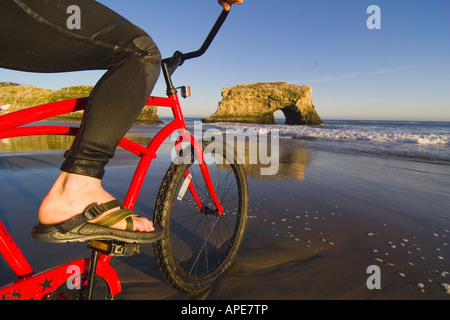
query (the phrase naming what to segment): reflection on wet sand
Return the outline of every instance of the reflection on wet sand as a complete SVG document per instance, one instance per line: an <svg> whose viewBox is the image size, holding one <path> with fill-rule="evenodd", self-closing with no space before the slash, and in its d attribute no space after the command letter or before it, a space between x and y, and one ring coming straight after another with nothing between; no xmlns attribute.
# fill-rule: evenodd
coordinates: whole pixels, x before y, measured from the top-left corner
<svg viewBox="0 0 450 320"><path fill-rule="evenodd" d="M236 144L235 149L244 165L247 175L253 179L264 180L274 180L287 178L291 178L301 180L305 179L305 170L308 163L308 150L297 146L293 147L288 143L280 143L273 155L269 143L266 152L268 154L261 155L260 145L256 142L252 142L246 141L245 144ZM47 136L29 136L0 139L0 152L38 151L49 150L69 150L75 137L67 136L49 135ZM126 135L126 138L142 145L147 146L152 139L151 135L145 132L131 132ZM274 174L266 175L261 174L263 168L268 168L272 166L276 168Z"/></svg>
<svg viewBox="0 0 450 320"><path fill-rule="evenodd" d="M65 150L70 149L74 139L72 136L56 135L44 135L42 136L28 136L8 138L0 139L0 152L9 152L32 151L59 150ZM151 139L151 137L143 137L142 134L134 133L129 133L125 137L142 145L147 145Z"/></svg>
<svg viewBox="0 0 450 320"><path fill-rule="evenodd" d="M308 150L301 148L288 146L290 144L280 143L279 146L279 156L275 155L271 155L272 160L278 158L278 169L275 175L261 175L261 168L268 167L272 164L262 164L258 156L250 157L250 152L257 152L257 146L250 147L247 141L245 148L245 163L244 165L247 176L259 180L275 180L289 178L301 180L305 179L305 172L308 161ZM255 165L251 163L255 161L250 161L250 159L259 159ZM237 150L239 155L244 154L244 150ZM270 153L270 147L268 152Z"/></svg>
<svg viewBox="0 0 450 320"><path fill-rule="evenodd" d="M51 150L66 149L70 148L74 138L69 136L59 136L54 135L50 136L29 136L0 139L0 152L11 152L26 151L47 150Z"/></svg>

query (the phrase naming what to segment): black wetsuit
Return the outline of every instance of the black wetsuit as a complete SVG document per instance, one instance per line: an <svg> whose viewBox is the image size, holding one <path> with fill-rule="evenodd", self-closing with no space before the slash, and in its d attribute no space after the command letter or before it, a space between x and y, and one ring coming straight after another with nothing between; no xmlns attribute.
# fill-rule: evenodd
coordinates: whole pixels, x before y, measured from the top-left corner
<svg viewBox="0 0 450 320"><path fill-rule="evenodd" d="M47 73L103 69L107 71L97 84L91 94L82 128L71 149L65 155L66 159L60 168L64 171L99 178L103 177L105 165L113 155L120 140L130 128L142 110L159 76L161 58L158 48L148 34L105 6L93 0L0 0L0 67L16 70ZM78 25L68 23L74 11L68 11L69 6L77 6L80 19Z"/></svg>

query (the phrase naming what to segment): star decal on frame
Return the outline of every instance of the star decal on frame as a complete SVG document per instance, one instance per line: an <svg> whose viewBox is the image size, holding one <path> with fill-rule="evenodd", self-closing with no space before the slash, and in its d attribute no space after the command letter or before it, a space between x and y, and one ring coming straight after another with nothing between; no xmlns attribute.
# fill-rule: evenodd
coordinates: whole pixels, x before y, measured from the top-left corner
<svg viewBox="0 0 450 320"><path fill-rule="evenodd" d="M41 286L42 287L42 291L45 291L45 289L51 289L51 283L53 280L54 279L48 280L46 277L43 283L38 286Z"/></svg>

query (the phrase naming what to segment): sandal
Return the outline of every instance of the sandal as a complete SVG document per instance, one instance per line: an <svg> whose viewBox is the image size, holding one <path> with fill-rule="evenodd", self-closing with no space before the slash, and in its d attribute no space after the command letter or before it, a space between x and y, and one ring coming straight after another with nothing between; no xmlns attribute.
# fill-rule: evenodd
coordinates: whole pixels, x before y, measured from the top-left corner
<svg viewBox="0 0 450 320"><path fill-rule="evenodd" d="M138 215L126 208L117 200L115 200L102 204L94 204L87 208L85 212L74 217L60 224L47 226L39 224L33 228L31 235L36 241L50 243L82 242L92 240L115 240L128 243L152 243L158 240L163 236L164 230L162 226L154 226L155 230L152 232L145 232L133 231L133 222L132 217L137 217ZM110 227L124 220L127 222L126 230L115 229ZM104 213L119 206L120 209L92 222Z"/></svg>

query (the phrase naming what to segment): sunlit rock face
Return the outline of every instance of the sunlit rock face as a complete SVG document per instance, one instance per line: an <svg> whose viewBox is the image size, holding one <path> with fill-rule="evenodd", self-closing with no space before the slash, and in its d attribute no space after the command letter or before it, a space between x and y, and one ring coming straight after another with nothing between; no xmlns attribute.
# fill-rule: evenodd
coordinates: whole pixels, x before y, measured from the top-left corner
<svg viewBox="0 0 450 320"><path fill-rule="evenodd" d="M216 112L210 118L204 119L204 122L237 122L250 123L273 124L275 123L273 112L280 110L284 113L286 120L286 124L295 125L318 125L323 123L319 115L318 115L312 102L312 88L309 86L303 86L291 84L284 82L278 82L276 83L260 83L239 85L229 88L222 89L222 99Z"/></svg>

